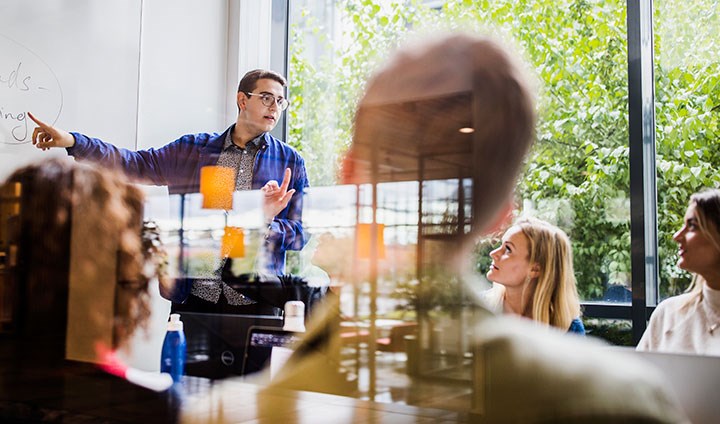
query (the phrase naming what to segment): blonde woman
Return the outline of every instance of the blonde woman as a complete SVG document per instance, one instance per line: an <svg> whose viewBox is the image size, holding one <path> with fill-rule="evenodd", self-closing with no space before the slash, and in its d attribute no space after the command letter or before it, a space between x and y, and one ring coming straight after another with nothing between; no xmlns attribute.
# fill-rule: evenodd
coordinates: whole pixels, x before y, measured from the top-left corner
<svg viewBox="0 0 720 424"><path fill-rule="evenodd" d="M505 232L501 245L490 253L492 262L486 277L495 283L485 296L490 308L498 312L510 313L526 317L544 324L566 330L570 332L585 335L585 329L579 317L581 313L573 267L571 244L566 234L560 229L544 221L532 218L522 218Z"/></svg>
<svg viewBox="0 0 720 424"><path fill-rule="evenodd" d="M695 274L693 281L687 292L681 295L669 298L660 303L651 316L649 325L639 343L637 349L642 350L711 355L720 355L720 190L714 189L700 192L691 196L690 203L684 218L684 226L672 237L679 247L677 267Z"/></svg>

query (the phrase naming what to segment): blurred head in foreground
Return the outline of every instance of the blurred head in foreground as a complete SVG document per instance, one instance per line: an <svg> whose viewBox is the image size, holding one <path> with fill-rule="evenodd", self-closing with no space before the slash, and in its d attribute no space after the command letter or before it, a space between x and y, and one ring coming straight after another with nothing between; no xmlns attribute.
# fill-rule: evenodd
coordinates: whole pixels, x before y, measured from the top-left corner
<svg viewBox="0 0 720 424"><path fill-rule="evenodd" d="M353 141L343 167L342 178L344 183L359 183L436 180L466 178L471 180L472 228L460 245L467 249L486 230L507 206L518 174L533 140L535 119L533 90L521 64L497 41L465 34L448 34L409 46L399 51L371 79L357 109Z"/></svg>
<svg viewBox="0 0 720 424"><path fill-rule="evenodd" d="M152 245L144 246L141 238L143 195L138 188L126 182L124 177L109 170L62 160L50 159L16 170L3 184L3 193L12 192L19 196L19 207L12 216L14 232L11 236L12 243L17 246L17 260L13 267L20 294L16 308L20 333L32 338L43 336L55 341L50 348L62 355L65 342L66 328L75 327L81 338L99 336L107 340L106 347L117 347L123 344L138 326L143 324L149 315L148 281L157 271L148 260Z"/></svg>

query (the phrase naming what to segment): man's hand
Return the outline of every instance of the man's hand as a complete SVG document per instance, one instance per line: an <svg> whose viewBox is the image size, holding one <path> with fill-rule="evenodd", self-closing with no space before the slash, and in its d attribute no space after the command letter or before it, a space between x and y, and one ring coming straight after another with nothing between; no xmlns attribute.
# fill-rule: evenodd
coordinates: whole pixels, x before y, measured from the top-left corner
<svg viewBox="0 0 720 424"><path fill-rule="evenodd" d="M265 222L270 223L278 213L284 209L287 205L295 192L295 189L288 190L291 176L291 170L286 167L283 180L279 187L277 181L273 180L268 181L262 188L263 196L263 205L262 205Z"/></svg>
<svg viewBox="0 0 720 424"><path fill-rule="evenodd" d="M37 118L28 111L27 114L38 126L34 129L32 137L32 143L38 148L42 150L47 150L52 147L64 147L62 148L72 147L75 143L74 137L68 132L45 123Z"/></svg>

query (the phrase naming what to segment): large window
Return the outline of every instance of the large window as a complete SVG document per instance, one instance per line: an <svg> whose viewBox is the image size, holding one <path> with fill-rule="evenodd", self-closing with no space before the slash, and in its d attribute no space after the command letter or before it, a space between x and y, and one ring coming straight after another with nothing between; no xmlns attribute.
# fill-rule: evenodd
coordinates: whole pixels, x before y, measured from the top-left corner
<svg viewBox="0 0 720 424"><path fill-rule="evenodd" d="M536 143L516 193L518 214L532 214L562 227L572 238L579 292L585 304L585 322L591 333L617 344L632 344L630 304L633 285L631 241L629 133L628 32L625 2L617 0L565 1L440 1L294 0L290 6L289 76L292 107L288 112L288 140L303 152L313 187L337 185L343 156L351 142L353 117L366 80L396 45L438 29L468 29L492 34L513 45L523 54L538 82L538 117ZM455 281L433 271L431 258L445 254L469 225L469 182L461 179L422 181L398 190L391 185L378 187L377 221L383 224L386 255L379 261L377 279L368 273L368 263L361 259L350 264L347 257L359 254L351 238L359 233L347 227L349 220L333 229L326 223L306 220L306 226L334 246L315 256L335 281L344 284L341 309L345 317L361 326L373 320L414 320L419 324L417 346L408 349L408 374L413 366L412 352L423 352L423 375L452 375L456 382L468 381L468 346L462 345L473 317L451 312L464 303L468 293ZM382 376L375 376L375 354L363 356L356 352L360 391L371 398L382 398ZM371 221L369 186L357 187L355 222ZM489 261L488 254L497 240L487 239L477 245L475 261L478 274L485 274ZM346 198L347 185L314 189L318 193L338 192L337 198ZM363 362L367 365L369 376L363 379ZM346 263L344 271L330 263ZM644 330L644 316L638 320Z"/></svg>
<svg viewBox="0 0 720 424"><path fill-rule="evenodd" d="M307 160L310 178L315 185L333 184L342 154L350 142L353 112L365 80L395 45L426 31L441 28L467 28L492 33L515 45L524 54L539 82L537 142L518 190L518 213L529 213L554 223L566 230L572 238L580 293L585 301L629 302L631 294L628 129L627 39L625 5L623 1L589 1L475 2L341 1L331 2L307 0L293 3L291 11L290 76L293 107L289 117L290 139L296 140ZM488 248L479 248L477 260L481 271Z"/></svg>

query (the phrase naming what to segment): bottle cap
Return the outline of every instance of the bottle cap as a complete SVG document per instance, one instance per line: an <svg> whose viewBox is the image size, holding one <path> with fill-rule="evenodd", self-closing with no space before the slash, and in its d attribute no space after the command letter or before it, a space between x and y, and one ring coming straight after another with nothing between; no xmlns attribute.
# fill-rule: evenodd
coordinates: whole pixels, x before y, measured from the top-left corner
<svg viewBox="0 0 720 424"><path fill-rule="evenodd" d="M167 327L167 331L182 331L183 329L183 323L180 319L180 314L171 314L170 316L170 320L168 323Z"/></svg>
<svg viewBox="0 0 720 424"><path fill-rule="evenodd" d="M305 304L301 301L289 301L285 303L284 311L284 323L283 330L288 331L301 332L305 332L304 317Z"/></svg>

